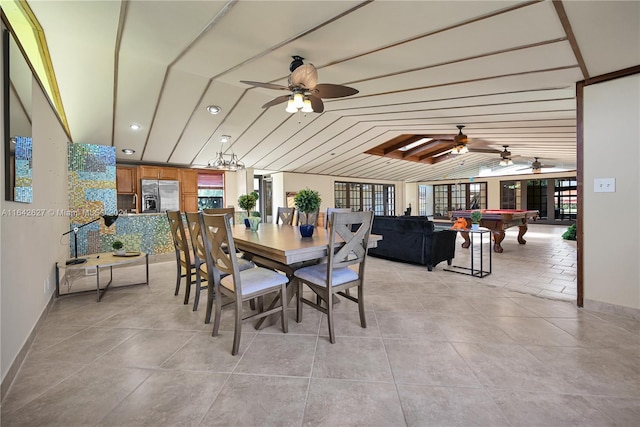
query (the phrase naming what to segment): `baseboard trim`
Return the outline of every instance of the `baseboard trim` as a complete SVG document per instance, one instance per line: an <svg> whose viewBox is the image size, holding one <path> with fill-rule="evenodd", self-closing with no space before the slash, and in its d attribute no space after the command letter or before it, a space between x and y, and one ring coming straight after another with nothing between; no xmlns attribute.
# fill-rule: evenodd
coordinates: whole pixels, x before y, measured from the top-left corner
<svg viewBox="0 0 640 427"><path fill-rule="evenodd" d="M640 309L612 304L598 301L590 300L585 298L583 308L590 311L598 312L606 314L610 314L615 315L626 317L636 320L640 320Z"/></svg>
<svg viewBox="0 0 640 427"><path fill-rule="evenodd" d="M0 386L0 401L3 401L9 389L28 353L33 342L37 334L41 328L55 300L55 293L52 293L46 306L24 344L4 377Z"/></svg>

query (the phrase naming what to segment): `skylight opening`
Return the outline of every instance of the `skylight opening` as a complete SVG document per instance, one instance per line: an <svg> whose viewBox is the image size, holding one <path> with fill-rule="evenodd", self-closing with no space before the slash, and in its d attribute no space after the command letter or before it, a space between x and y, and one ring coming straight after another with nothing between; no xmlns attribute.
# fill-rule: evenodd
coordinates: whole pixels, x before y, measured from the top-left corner
<svg viewBox="0 0 640 427"><path fill-rule="evenodd" d="M398 150L400 151L407 151L418 146L433 140L432 138L422 138L418 140L403 147Z"/></svg>

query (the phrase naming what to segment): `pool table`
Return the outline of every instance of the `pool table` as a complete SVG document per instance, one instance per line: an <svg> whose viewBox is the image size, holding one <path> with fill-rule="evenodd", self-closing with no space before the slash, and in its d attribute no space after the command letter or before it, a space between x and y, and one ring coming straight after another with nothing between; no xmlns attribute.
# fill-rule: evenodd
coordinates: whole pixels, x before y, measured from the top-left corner
<svg viewBox="0 0 640 427"><path fill-rule="evenodd" d="M539 212L536 210L520 210L501 209L497 210L480 210L482 213L482 218L479 226L487 228L491 231L494 242L494 251L501 254L503 251L501 244L505 236L505 230L513 226L519 226L519 232L517 237L519 244L525 244L526 242L523 237L528 228L527 226L528 220L537 218ZM451 219L454 220L458 218L465 218L467 222L467 228L471 227L470 215L473 210L459 210L451 212ZM461 234L465 241L461 246L467 249L470 245L469 232L462 230Z"/></svg>

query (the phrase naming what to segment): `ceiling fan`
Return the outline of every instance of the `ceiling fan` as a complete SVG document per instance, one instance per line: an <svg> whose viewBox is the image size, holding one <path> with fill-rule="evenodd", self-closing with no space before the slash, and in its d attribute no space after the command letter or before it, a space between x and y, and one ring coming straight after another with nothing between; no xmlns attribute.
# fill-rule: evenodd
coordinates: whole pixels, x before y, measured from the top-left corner
<svg viewBox="0 0 640 427"><path fill-rule="evenodd" d="M474 139L470 141L467 135L463 134L462 129L466 126L462 125L458 125L456 126L459 130L458 134L454 136L452 140L453 144L450 153L455 155L459 154L463 154L469 152L492 153L501 153L501 151L493 148L489 147L487 142L478 139Z"/></svg>
<svg viewBox="0 0 640 427"><path fill-rule="evenodd" d="M500 151L500 157L501 159L499 163L500 166L510 166L514 164L512 158L512 154L508 149L509 145L503 145L504 149L501 153Z"/></svg>
<svg viewBox="0 0 640 427"><path fill-rule="evenodd" d="M288 102L286 111L292 113L300 111L305 112L313 112L320 113L324 111L324 105L322 99L347 97L357 94L358 90L345 86L333 84L317 84L318 77L317 70L313 64L303 64L304 57L294 56L289 68L291 72L289 77L287 86L270 83L266 83L251 81L241 81L241 83L247 84L252 86L286 91L291 93L277 97L263 105L262 108L267 108L281 103Z"/></svg>
<svg viewBox="0 0 640 427"><path fill-rule="evenodd" d="M534 173L540 173L542 168L553 168L556 166L554 165L545 165L541 163L538 159L538 157L534 157L534 161L531 164L531 165L525 168L517 169L520 170L525 170L531 168Z"/></svg>

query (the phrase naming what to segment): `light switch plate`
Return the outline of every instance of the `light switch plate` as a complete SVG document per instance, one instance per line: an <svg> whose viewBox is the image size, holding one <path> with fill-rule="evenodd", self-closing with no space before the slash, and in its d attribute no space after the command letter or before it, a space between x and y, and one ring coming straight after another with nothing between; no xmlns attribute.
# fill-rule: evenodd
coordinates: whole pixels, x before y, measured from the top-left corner
<svg viewBox="0 0 640 427"><path fill-rule="evenodd" d="M594 192L615 192L615 178L595 178L594 181Z"/></svg>

